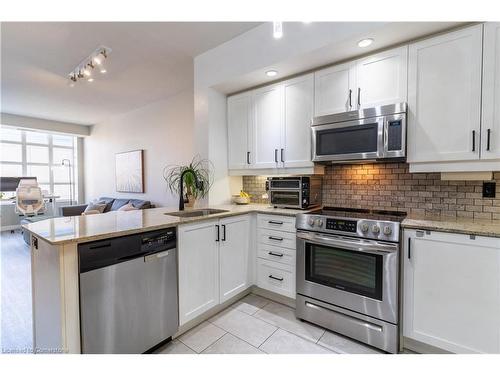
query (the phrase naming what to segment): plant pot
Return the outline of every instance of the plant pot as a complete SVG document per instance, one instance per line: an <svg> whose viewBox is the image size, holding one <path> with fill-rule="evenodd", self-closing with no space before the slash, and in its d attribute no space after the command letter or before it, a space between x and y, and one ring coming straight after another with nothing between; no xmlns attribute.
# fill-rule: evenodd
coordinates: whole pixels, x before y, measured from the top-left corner
<svg viewBox="0 0 500 375"><path fill-rule="evenodd" d="M188 193L187 197L188 201L185 204L186 207L193 208L195 204L196 200L196 199L193 195L189 195Z"/></svg>

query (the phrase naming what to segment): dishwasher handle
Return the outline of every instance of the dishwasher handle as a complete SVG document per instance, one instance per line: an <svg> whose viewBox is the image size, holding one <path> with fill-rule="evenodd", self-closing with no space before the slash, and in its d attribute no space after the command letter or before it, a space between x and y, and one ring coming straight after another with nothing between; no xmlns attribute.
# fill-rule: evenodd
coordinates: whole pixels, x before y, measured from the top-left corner
<svg viewBox="0 0 500 375"><path fill-rule="evenodd" d="M170 255L174 253L176 249L175 248L173 249L169 249L164 251L158 252L144 256L144 262L150 262L159 260Z"/></svg>

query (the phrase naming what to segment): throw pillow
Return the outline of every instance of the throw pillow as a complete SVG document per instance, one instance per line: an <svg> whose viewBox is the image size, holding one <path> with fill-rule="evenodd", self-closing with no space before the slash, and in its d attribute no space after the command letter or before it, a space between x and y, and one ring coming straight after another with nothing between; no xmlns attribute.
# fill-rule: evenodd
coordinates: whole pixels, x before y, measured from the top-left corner
<svg viewBox="0 0 500 375"><path fill-rule="evenodd" d="M138 208L134 207L132 203L127 203L127 204L119 208L117 211L129 211L138 210Z"/></svg>
<svg viewBox="0 0 500 375"><path fill-rule="evenodd" d="M96 210L99 212L97 213L103 213L105 208L106 208L106 204L105 202L95 201L90 203L89 203L84 211L85 212Z"/></svg>
<svg viewBox="0 0 500 375"><path fill-rule="evenodd" d="M81 215L84 216L98 214L102 213L98 210L89 210L87 211L88 210L84 211Z"/></svg>

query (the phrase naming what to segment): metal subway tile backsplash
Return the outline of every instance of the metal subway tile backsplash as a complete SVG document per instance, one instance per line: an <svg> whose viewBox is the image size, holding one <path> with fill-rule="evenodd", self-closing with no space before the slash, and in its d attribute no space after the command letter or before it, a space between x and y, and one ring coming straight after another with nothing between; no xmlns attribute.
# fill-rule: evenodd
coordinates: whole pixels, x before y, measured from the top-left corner
<svg viewBox="0 0 500 375"><path fill-rule="evenodd" d="M497 183L496 192L496 198L482 198L482 181L442 181L439 173L409 173L409 166L405 163L377 163L373 164L327 165L323 179L323 205L360 208L367 208L406 211L410 214L433 216L460 217L488 219L500 219L500 172L494 172L494 179ZM268 203L262 196L265 192L266 176L243 176L243 189L251 195L251 201L255 203Z"/></svg>

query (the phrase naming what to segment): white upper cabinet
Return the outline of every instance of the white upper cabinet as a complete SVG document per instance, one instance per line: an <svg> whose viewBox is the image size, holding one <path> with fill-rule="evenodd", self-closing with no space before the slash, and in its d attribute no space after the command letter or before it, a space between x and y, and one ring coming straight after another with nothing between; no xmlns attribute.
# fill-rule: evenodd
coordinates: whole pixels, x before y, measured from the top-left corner
<svg viewBox="0 0 500 375"><path fill-rule="evenodd" d="M253 91L253 111L254 115L253 126L252 168L277 168L279 162L283 124L283 86L279 84L264 87Z"/></svg>
<svg viewBox="0 0 500 375"><path fill-rule="evenodd" d="M355 64L351 62L344 64L338 65L314 72L314 112L315 116L319 116L349 111L356 108L355 101L355 95L354 91L356 86L355 74L356 74Z"/></svg>
<svg viewBox="0 0 500 375"><path fill-rule="evenodd" d="M408 118L408 163L478 160L480 153L481 89L482 33L482 24L421 41L409 46L408 98L409 107Z"/></svg>
<svg viewBox="0 0 500 375"><path fill-rule="evenodd" d="M243 215L222 219L220 221L220 250L219 254L220 260L220 302L222 303L235 296L246 289L251 285L250 280L249 247L250 241L250 219L248 215Z"/></svg>
<svg viewBox="0 0 500 375"><path fill-rule="evenodd" d="M313 166L311 151L311 122L313 115L313 102L314 80L313 74L307 74L287 81L283 83L284 106L284 126L282 134L282 143L279 158L282 167L292 168Z"/></svg>
<svg viewBox="0 0 500 375"><path fill-rule="evenodd" d="M252 116L252 97L250 92L245 93L229 97L227 101L228 146L228 165L229 169L244 169L249 167L253 156L251 153L251 144Z"/></svg>
<svg viewBox="0 0 500 375"><path fill-rule="evenodd" d="M407 63L408 47L404 46L399 48L389 50L358 60L356 66L356 102L357 108L366 108L403 102L407 102Z"/></svg>
<svg viewBox="0 0 500 375"><path fill-rule="evenodd" d="M483 105L481 135L481 159L500 159L500 23L484 23L483 87L482 97Z"/></svg>

